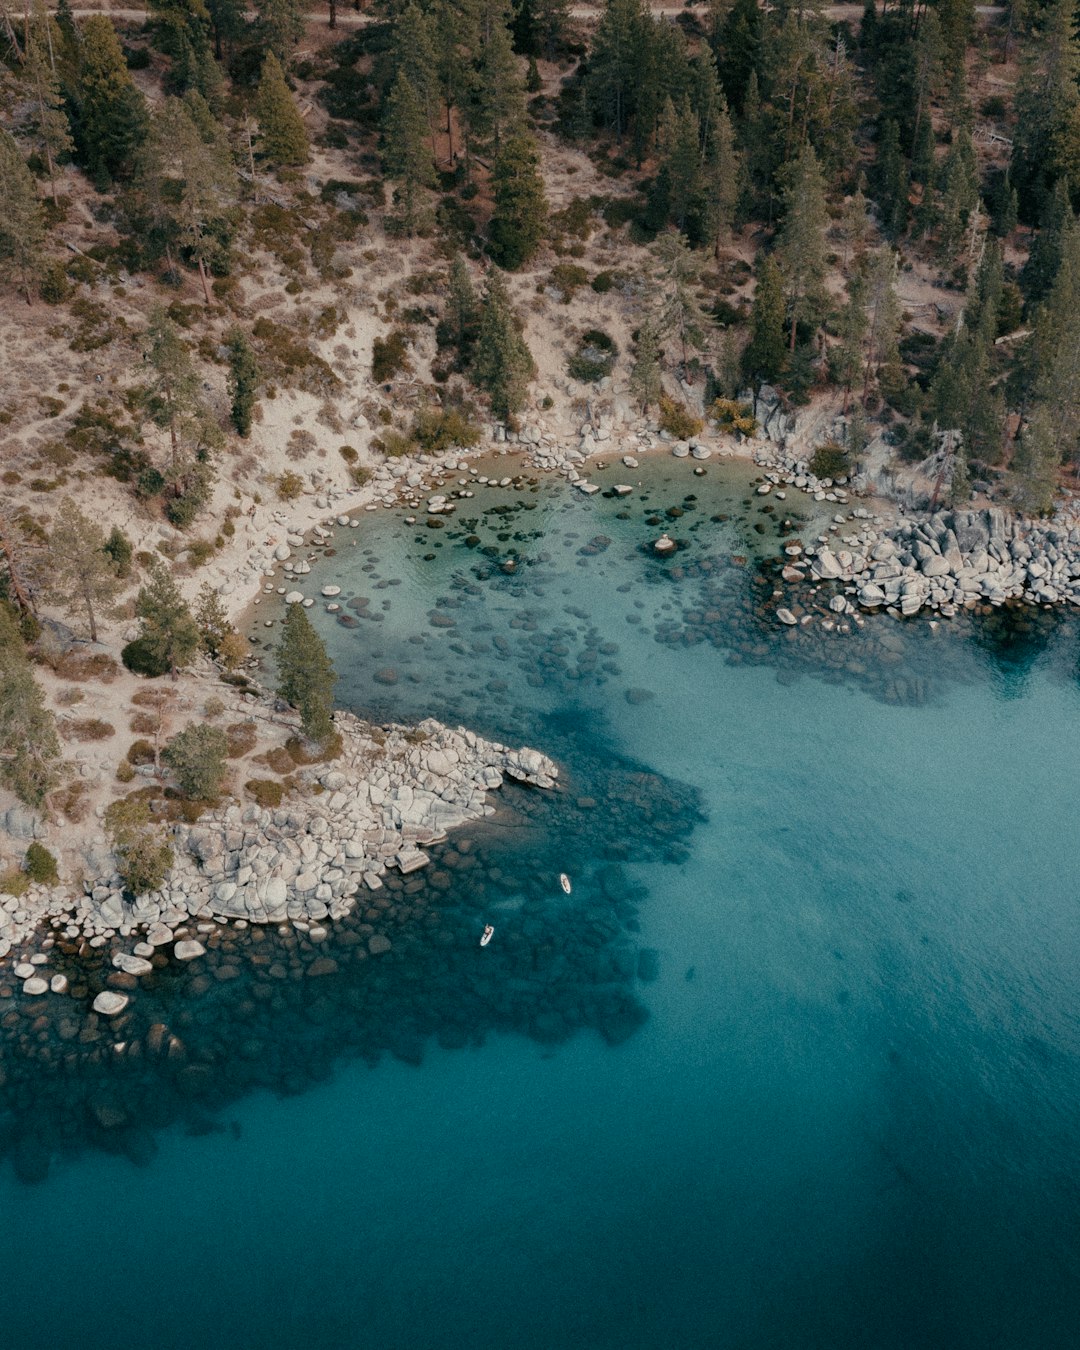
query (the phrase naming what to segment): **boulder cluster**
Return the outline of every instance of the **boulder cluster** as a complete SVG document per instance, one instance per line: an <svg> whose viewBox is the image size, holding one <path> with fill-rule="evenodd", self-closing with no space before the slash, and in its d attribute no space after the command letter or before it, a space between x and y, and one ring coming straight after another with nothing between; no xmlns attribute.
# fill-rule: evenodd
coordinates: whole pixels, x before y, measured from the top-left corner
<svg viewBox="0 0 1080 1350"><path fill-rule="evenodd" d="M494 812L486 797L507 778L542 788L554 787L559 770L551 760L531 748L511 749L429 719L414 727L374 728L346 713L336 714L344 750L335 762L302 770L303 790L278 809L232 803L202 816L195 825L173 825L175 860L164 889L133 898L126 893L117 874L84 882L82 895L72 895L69 888L33 886L21 897L0 895L0 958L24 947L41 927L51 927L67 939L102 947L116 936L142 935L133 959L144 959L194 926L232 919L257 924L338 919L353 907L360 889L379 890L388 868L408 875L429 863L423 846L443 840L450 829ZM39 979L42 974L28 962L26 978ZM173 953L182 960L180 941Z"/></svg>

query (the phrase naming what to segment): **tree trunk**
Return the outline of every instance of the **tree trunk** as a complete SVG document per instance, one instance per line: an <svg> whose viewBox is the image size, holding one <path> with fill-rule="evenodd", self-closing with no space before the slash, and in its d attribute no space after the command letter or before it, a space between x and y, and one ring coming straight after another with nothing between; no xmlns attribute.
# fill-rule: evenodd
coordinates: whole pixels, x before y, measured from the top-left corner
<svg viewBox="0 0 1080 1350"><path fill-rule="evenodd" d="M337 9L336 0L329 0L329 28L332 30L337 28Z"/></svg>
<svg viewBox="0 0 1080 1350"><path fill-rule="evenodd" d="M19 604L24 610L30 613L36 613L29 593L20 578L16 558L16 551L11 539L6 520L0 515L0 552L6 558L12 589Z"/></svg>
<svg viewBox="0 0 1080 1350"><path fill-rule="evenodd" d="M210 292L204 260L200 255L198 261L199 272L204 294L205 302L209 307L212 303L212 297Z"/></svg>

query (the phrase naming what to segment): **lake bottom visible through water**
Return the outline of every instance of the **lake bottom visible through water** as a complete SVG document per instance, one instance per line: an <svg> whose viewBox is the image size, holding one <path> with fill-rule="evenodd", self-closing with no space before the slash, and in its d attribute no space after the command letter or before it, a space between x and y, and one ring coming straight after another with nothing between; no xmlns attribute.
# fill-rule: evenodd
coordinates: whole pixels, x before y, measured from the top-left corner
<svg viewBox="0 0 1080 1350"><path fill-rule="evenodd" d="M431 868L389 887L379 919L396 927L386 964L358 959L363 912L336 926L318 952L274 932L231 935L204 972L149 989L145 1000L185 1044L184 1063L152 1059L122 1074L95 1047L9 1026L0 1138L12 1163L1 1175L4 1345L275 1347L505 1348L772 1347L1065 1347L1080 1344L1080 1082L1078 854L1071 790L1080 749L1077 623L1066 617L1016 612L937 625L875 617L847 634L776 624L777 570L759 561L786 539L812 540L822 523L762 510L746 468L658 461L634 471L633 494L586 497L557 484L474 487L438 529L383 511L336 535L305 586L341 585L340 611L311 608L341 676L339 700L363 714L404 720L430 714L554 755L564 774L558 795L509 786L492 798L498 814L433 848ZM665 528L682 546L660 561L649 545ZM629 470L595 474L606 489Z"/></svg>

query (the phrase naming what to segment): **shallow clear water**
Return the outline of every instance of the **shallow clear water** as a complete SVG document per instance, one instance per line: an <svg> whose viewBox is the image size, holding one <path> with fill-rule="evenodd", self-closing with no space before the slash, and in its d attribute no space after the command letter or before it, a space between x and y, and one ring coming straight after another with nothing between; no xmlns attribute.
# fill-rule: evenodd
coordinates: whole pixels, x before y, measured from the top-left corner
<svg viewBox="0 0 1080 1350"><path fill-rule="evenodd" d="M335 1042L333 1075L290 1096L243 1094L224 1111L232 1130L197 1137L167 1128L148 1167L94 1150L59 1158L36 1190L0 1174L6 1346L147 1345L447 1348L556 1347L1062 1347L1080 1344L1080 1023L1077 1000L1079 839L1072 800L1080 740L1077 627L1070 622L991 619L946 629L882 618L851 634L776 630L772 578L755 572L752 545L778 537L738 473L663 463L634 473L647 500L480 489L440 531L383 514L338 537L309 580L310 594L331 578L385 618L346 628L315 608L341 674L343 701L390 717L435 712L559 755L571 790L552 804L513 792L480 848L543 889L562 864L576 879L570 904L486 891L475 912L455 890L446 905L470 951L439 966L439 1027L454 1019L453 974L479 1031L466 1049L445 1049L426 1037L421 1067L386 1056L372 1070ZM471 949L481 912L494 916L494 963L524 937L537 969L557 930L571 949L608 891L617 921L596 951L656 950L660 977L625 985L649 1017L603 1040L552 991L520 1015L497 1002L503 966L480 967ZM687 548L663 564L641 549L660 532L646 520L697 493L688 514L662 520ZM636 781L658 811L601 797L606 765L622 794ZM437 980L417 948L414 1000ZM480 509L526 501L537 507L505 516Z"/></svg>

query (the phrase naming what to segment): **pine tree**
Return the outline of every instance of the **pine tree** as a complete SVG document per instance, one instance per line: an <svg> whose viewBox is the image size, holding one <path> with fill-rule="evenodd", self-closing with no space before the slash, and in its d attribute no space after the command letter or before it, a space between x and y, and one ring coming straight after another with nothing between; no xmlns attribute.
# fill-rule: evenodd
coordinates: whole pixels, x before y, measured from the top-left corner
<svg viewBox="0 0 1080 1350"><path fill-rule="evenodd" d="M79 613L85 618L91 642L98 641L97 620L100 613L108 613L120 589L116 564L106 550L106 536L96 522L82 513L71 498L65 497L61 502L50 532L43 575L45 593L51 602L61 605L67 613Z"/></svg>
<svg viewBox="0 0 1080 1350"><path fill-rule="evenodd" d="M688 96L684 94L677 108L670 97L666 100L661 116L657 142L663 172L666 176L668 195L668 210L672 221L680 232L685 231L689 209L698 191L701 168L699 123Z"/></svg>
<svg viewBox="0 0 1080 1350"><path fill-rule="evenodd" d="M722 104L716 111L705 147L705 160L702 173L706 232L713 245L715 256L719 259L723 247L729 240L742 185L741 157L735 146L734 130L726 108Z"/></svg>
<svg viewBox="0 0 1080 1350"><path fill-rule="evenodd" d="M972 490L967 453L962 439L958 439L953 447L949 494L949 504L955 508L964 506L971 498Z"/></svg>
<svg viewBox="0 0 1080 1350"><path fill-rule="evenodd" d="M593 39L588 67L588 87L591 100L606 125L614 129L617 140L621 142L636 105L636 92L640 78L644 42L649 18L640 0L607 0Z"/></svg>
<svg viewBox="0 0 1080 1350"><path fill-rule="evenodd" d="M494 210L489 229L491 255L499 265L509 270L515 270L534 257L543 236L547 212L539 155L534 137L522 127L504 139L491 176Z"/></svg>
<svg viewBox="0 0 1080 1350"><path fill-rule="evenodd" d="M28 304L32 303L33 288L43 274L45 230L44 217L33 179L16 143L6 130L0 129L0 276L22 291Z"/></svg>
<svg viewBox="0 0 1080 1350"><path fill-rule="evenodd" d="M295 604L287 608L277 655L278 677L278 694L299 711L304 732L310 739L325 745L333 734L333 693L336 676L324 644L310 623L301 605Z"/></svg>
<svg viewBox="0 0 1080 1350"><path fill-rule="evenodd" d="M1080 190L1080 42L1076 33L1074 0L1051 0L1043 11L1040 27L1024 51L1022 72L1016 95L1017 126L1014 132L1010 176L1018 191L1021 219L1030 222L1039 219L1058 180L1064 178L1073 198Z"/></svg>
<svg viewBox="0 0 1080 1350"><path fill-rule="evenodd" d="M936 173L936 141L931 117L927 115L921 119L915 138L913 149L911 167L911 180L923 186L924 194L928 193L935 179Z"/></svg>
<svg viewBox="0 0 1080 1350"><path fill-rule="evenodd" d="M762 383L773 383L781 377L786 361L784 333L785 304L783 276L775 259L767 255L760 264L750 319L750 338L743 354L743 367L754 388L756 398Z"/></svg>
<svg viewBox="0 0 1080 1350"><path fill-rule="evenodd" d="M430 12L432 19L431 36L435 62L435 71L445 112L445 130L448 140L448 157L452 164L456 159L453 135L454 125L453 111L467 101L472 73L468 53L479 40L477 33L477 16L471 9L462 7L456 0L431 0Z"/></svg>
<svg viewBox="0 0 1080 1350"><path fill-rule="evenodd" d="M58 203L56 176L58 162L73 151L74 146L67 117L59 78L56 72L53 48L53 23L42 0L35 0L32 22L27 30L25 69L34 97L34 125L36 140L45 157L53 202Z"/></svg>
<svg viewBox="0 0 1080 1350"><path fill-rule="evenodd" d="M234 327L225 337L229 356L229 369L228 386L231 402L230 416L235 430L242 437L247 437L251 430L253 413L260 379L257 359L253 347L243 331Z"/></svg>
<svg viewBox="0 0 1080 1350"><path fill-rule="evenodd" d="M899 128L895 120L888 120L882 129L877 155L876 173L877 195L883 229L889 238L896 239L903 233L907 223L909 183L907 167L901 150Z"/></svg>
<svg viewBox="0 0 1080 1350"><path fill-rule="evenodd" d="M279 166L295 166L305 164L310 156L309 140L304 124L285 79L282 66L272 50L264 60L256 97L256 115L261 136L261 153L273 164Z"/></svg>
<svg viewBox="0 0 1080 1350"><path fill-rule="evenodd" d="M179 244L196 261L206 303L211 303L207 269L221 253L220 240L227 212L238 196L237 176L225 136L199 93L191 89L183 99L167 98L155 115L151 143L156 172L176 185L177 191L161 195L172 202L172 215Z"/></svg>
<svg viewBox="0 0 1080 1350"><path fill-rule="evenodd" d="M220 61L227 51L231 50L244 33L245 27L245 6L242 0L205 0L213 33L215 57Z"/></svg>
<svg viewBox="0 0 1080 1350"><path fill-rule="evenodd" d="M488 275L483 301L480 325L473 363L473 377L478 386L488 392L495 417L510 422L524 405L529 383L537 371L535 363L521 333L521 324L514 312L506 286L499 271L492 270Z"/></svg>
<svg viewBox="0 0 1080 1350"><path fill-rule="evenodd" d="M760 96L757 71L751 71L743 107L740 129L740 140L747 176L755 198L758 202L769 193L775 165L775 150L768 109L764 105ZM771 196L770 196L770 221L772 213Z"/></svg>
<svg viewBox="0 0 1080 1350"><path fill-rule="evenodd" d="M970 215L979 202L979 188L977 162L970 134L965 128L956 134L942 167L941 206L941 243L947 257L956 258L965 235Z"/></svg>
<svg viewBox="0 0 1080 1350"><path fill-rule="evenodd" d="M394 24L391 58L393 77L391 88L400 74L416 95L432 134L434 130L438 97L437 64L430 17L421 10L415 0L411 0ZM431 152L434 157L434 141Z"/></svg>
<svg viewBox="0 0 1080 1350"><path fill-rule="evenodd" d="M204 582L200 588L194 615L203 646L212 655L216 655L223 640L233 629L219 595L208 582Z"/></svg>
<svg viewBox="0 0 1080 1350"><path fill-rule="evenodd" d="M1027 261L1022 272L1021 283L1030 302L1037 302L1045 296L1052 286L1061 262L1063 240L1075 219L1067 186L1063 181L1059 181L1046 203L1039 222L1040 227L1032 241Z"/></svg>
<svg viewBox="0 0 1080 1350"><path fill-rule="evenodd" d="M39 807L56 782L60 747L52 714L47 710L42 692L34 678L15 619L7 606L0 604L0 782L22 802L33 807Z"/></svg>
<svg viewBox="0 0 1080 1350"><path fill-rule="evenodd" d="M917 144L924 125L930 126L930 102L940 89L944 70L945 46L937 11L927 6L921 17L916 35L914 69L915 104L914 125L911 138Z"/></svg>
<svg viewBox="0 0 1080 1350"><path fill-rule="evenodd" d="M559 44L565 36L570 20L570 8L568 0L531 0L533 13L536 38L541 53L549 61L554 61Z"/></svg>
<svg viewBox="0 0 1080 1350"><path fill-rule="evenodd" d="M147 410L155 424L170 432L171 457L175 461L181 448L187 423L202 410L199 378L192 361L190 352L164 308L159 304L152 309L146 337L146 358L153 372L147 398Z"/></svg>
<svg viewBox="0 0 1080 1350"><path fill-rule="evenodd" d="M174 677L178 669L186 664L195 656L201 644L200 631L190 609L163 563L155 559L150 566L150 581L137 594L135 613L142 622L140 640L148 656L159 669L170 671Z"/></svg>
<svg viewBox="0 0 1080 1350"><path fill-rule="evenodd" d="M700 280L701 264L689 248L684 237L671 231L656 240L650 251L656 264L654 281L662 298L658 321L661 337L673 337L679 342L684 370L687 366L690 349L700 350L704 347L707 322L696 295L696 290Z"/></svg>
<svg viewBox="0 0 1080 1350"><path fill-rule="evenodd" d="M790 352L794 352L800 324L815 324L822 304L824 281L827 270L825 232L828 222L823 178L813 148L807 144L786 174L783 195L784 219L779 232L776 253L785 280L791 329L789 343Z"/></svg>
<svg viewBox="0 0 1080 1350"><path fill-rule="evenodd" d="M256 0L255 6L258 16L256 27L266 53L273 55L282 67L287 66L290 56L304 33L305 25L304 9L301 0Z"/></svg>
<svg viewBox="0 0 1080 1350"><path fill-rule="evenodd" d="M1050 293L1037 314L1029 359L1030 370L1029 383L1035 405L1043 410L1044 420L1038 443L1050 436L1058 460L1075 457L1080 440L1080 225L1074 219L1063 234L1060 264Z"/></svg>
<svg viewBox="0 0 1080 1350"><path fill-rule="evenodd" d="M460 365L464 366L468 364L477 335L480 316L480 306L472 283L467 265L459 255L454 257L449 271L446 306L439 331L439 345L452 344L458 352Z"/></svg>
<svg viewBox="0 0 1080 1350"><path fill-rule="evenodd" d="M842 270L846 275L853 257L857 259L860 255L870 230L870 223L867 211L867 201L862 189L861 177L854 193L845 202L841 212L839 224L839 233L843 243Z"/></svg>
<svg viewBox="0 0 1080 1350"><path fill-rule="evenodd" d="M728 104L739 114L743 113L751 78L757 83L760 78L764 52L763 13L756 0L735 0L729 8L716 10L718 16L723 16L722 21L714 26L711 42L718 64L718 70Z"/></svg>
<svg viewBox="0 0 1080 1350"><path fill-rule="evenodd" d="M497 154L506 135L523 127L525 120L525 98L519 58L514 53L509 32L503 22L492 24L490 37L483 43L469 87L469 97L465 110L469 140L467 149L470 157L476 147L489 147Z"/></svg>
<svg viewBox="0 0 1080 1350"><path fill-rule="evenodd" d="M644 412L658 402L663 391L662 378L662 343L656 320L650 316L643 321L637 335L634 361L630 376L630 388L640 401Z"/></svg>
<svg viewBox="0 0 1080 1350"><path fill-rule="evenodd" d="M863 366L863 343L867 332L866 289L865 280L861 272L857 271L848 283L848 302L841 312L839 324L839 342L830 354L830 365L834 380L844 391L843 415L847 415L851 389Z"/></svg>
<svg viewBox="0 0 1080 1350"><path fill-rule="evenodd" d="M418 94L406 78L404 72L399 71L387 102L383 156L384 168L388 177L397 184L397 199L401 206L402 223L409 235L415 230L419 216L419 206L422 190L435 187L436 181L428 135L428 126Z"/></svg>
<svg viewBox="0 0 1080 1350"><path fill-rule="evenodd" d="M1013 500L1022 511L1032 515L1049 515L1052 511L1059 467L1061 460L1052 414L1046 406L1039 405L1021 434L1019 446L1012 459L1013 487Z"/></svg>
<svg viewBox="0 0 1080 1350"><path fill-rule="evenodd" d="M886 396L895 398L903 383L903 373L899 354L900 306L895 287L897 260L891 250L881 250L871 264L868 283L869 322L867 332L867 350L862 397L865 403L872 373L876 371Z"/></svg>
<svg viewBox="0 0 1080 1350"><path fill-rule="evenodd" d="M79 81L80 105L76 141L91 178L102 188L115 179L129 177L133 171L138 150L146 138L149 122L144 100L131 79L122 49L111 21L103 15L92 15L83 21L81 32Z"/></svg>

